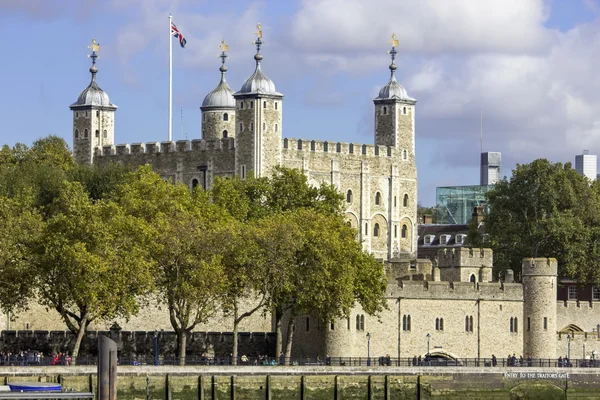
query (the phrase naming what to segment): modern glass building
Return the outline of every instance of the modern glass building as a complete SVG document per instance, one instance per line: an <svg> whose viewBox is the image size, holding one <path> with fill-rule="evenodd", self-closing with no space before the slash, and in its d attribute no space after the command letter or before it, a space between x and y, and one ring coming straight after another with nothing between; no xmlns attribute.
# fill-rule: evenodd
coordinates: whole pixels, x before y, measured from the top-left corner
<svg viewBox="0 0 600 400"><path fill-rule="evenodd" d="M495 187L492 185L481 186L480 185L460 186L436 187L436 198L437 220L437 224L466 224L471 220L474 206L481 205L485 205L485 214L489 211L486 198L486 193Z"/></svg>

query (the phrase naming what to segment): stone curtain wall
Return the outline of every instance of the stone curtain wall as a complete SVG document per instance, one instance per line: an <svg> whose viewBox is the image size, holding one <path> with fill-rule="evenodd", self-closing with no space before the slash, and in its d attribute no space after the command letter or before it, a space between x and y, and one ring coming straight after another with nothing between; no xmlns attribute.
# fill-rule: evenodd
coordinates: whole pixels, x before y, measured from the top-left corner
<svg viewBox="0 0 600 400"><path fill-rule="evenodd" d="M0 336L0 352L16 354L22 351L38 351L43 353L45 357L50 357L54 354L69 352L75 340L75 335L68 331L1 331ZM119 356L126 358L147 357L154 355L154 331L90 331L83 340L80 352L80 357L91 356L96 357L98 353L97 343L99 335L109 336L118 343ZM210 357L225 357L230 355L233 345L233 336L231 332L194 332L188 336L187 347L187 356L192 358L204 355ZM244 354L250 357L265 355L275 358L275 334L264 332L239 332L239 356ZM177 340L175 332L169 331L158 331L158 341L159 355L173 357L176 353Z"/></svg>

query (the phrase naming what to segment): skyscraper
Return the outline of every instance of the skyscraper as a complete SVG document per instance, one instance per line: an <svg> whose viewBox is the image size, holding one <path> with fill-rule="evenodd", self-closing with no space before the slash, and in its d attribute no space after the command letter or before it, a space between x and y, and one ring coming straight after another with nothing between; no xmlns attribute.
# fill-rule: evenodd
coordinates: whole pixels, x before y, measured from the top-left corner
<svg viewBox="0 0 600 400"><path fill-rule="evenodd" d="M480 177L480 186L494 185L501 180L501 152L481 152Z"/></svg>
<svg viewBox="0 0 600 400"><path fill-rule="evenodd" d="M581 175L586 177L591 180L595 180L597 177L597 156L589 154L588 150L584 150L582 155L576 155L575 160L575 167L577 172Z"/></svg>

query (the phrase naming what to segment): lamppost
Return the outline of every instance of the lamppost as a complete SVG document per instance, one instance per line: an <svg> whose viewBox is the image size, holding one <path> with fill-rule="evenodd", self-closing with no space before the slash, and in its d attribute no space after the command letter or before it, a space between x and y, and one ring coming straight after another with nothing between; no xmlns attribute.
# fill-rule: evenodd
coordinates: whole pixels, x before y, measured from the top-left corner
<svg viewBox="0 0 600 400"><path fill-rule="evenodd" d="M427 364L430 365L430 337L431 337L430 333L428 333L426 334L427 342L427 352L426 356Z"/></svg>
<svg viewBox="0 0 600 400"><path fill-rule="evenodd" d="M568 347L567 358L567 366L570 366L570 350L571 336L569 333L567 336Z"/></svg>
<svg viewBox="0 0 600 400"><path fill-rule="evenodd" d="M366 336L367 340L367 366L370 366L370 339L371 337L370 332L367 332Z"/></svg>
<svg viewBox="0 0 600 400"><path fill-rule="evenodd" d="M159 361L158 350L158 332L159 331L155 330L154 335L154 365L157 366L158 366Z"/></svg>

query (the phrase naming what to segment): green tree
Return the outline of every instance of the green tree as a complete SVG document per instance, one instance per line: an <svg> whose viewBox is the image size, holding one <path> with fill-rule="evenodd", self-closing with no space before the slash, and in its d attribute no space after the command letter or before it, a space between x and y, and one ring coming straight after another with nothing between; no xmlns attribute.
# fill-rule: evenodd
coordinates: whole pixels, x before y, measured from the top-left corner
<svg viewBox="0 0 600 400"><path fill-rule="evenodd" d="M92 201L80 183L64 182L59 195L48 207L49 215L37 246L36 265L38 276L36 285L41 303L57 310L70 331L77 335L72 350L72 358L75 363L81 342L90 324L97 320L108 320L117 317L127 317L137 311L139 298L152 288L153 279L146 250L150 244L145 223L139 219L126 214L117 203L109 201Z"/></svg>
<svg viewBox="0 0 600 400"><path fill-rule="evenodd" d="M239 233L234 220L217 206L211 203L207 194L200 189L191 193L185 185L175 185L164 181L148 167L143 167L128 176L115 194L117 201L133 216L144 219L151 227L152 246L147 249L154 263L154 278L159 301L167 305L171 324L177 335L178 341L177 352L180 365L185 364L187 335L199 324L207 321L217 310L219 296L224 289L223 254L228 245Z"/></svg>
<svg viewBox="0 0 600 400"><path fill-rule="evenodd" d="M33 205L33 199L27 196L19 198L11 198L0 196L0 308L5 312L15 312L26 308L29 301L34 294L36 273L34 266L34 258L33 249L35 244L39 239L42 227L42 220L40 215Z"/></svg>
<svg viewBox="0 0 600 400"><path fill-rule="evenodd" d="M543 158L529 164L517 165L510 179L503 179L488 195L490 213L485 218L485 229L491 240L497 272L510 268L519 273L522 259L526 257L555 257L559 261L559 276L579 279L579 283L600 282L600 274L596 266L600 257L600 198L597 184L592 184L571 168L571 164L551 163Z"/></svg>

